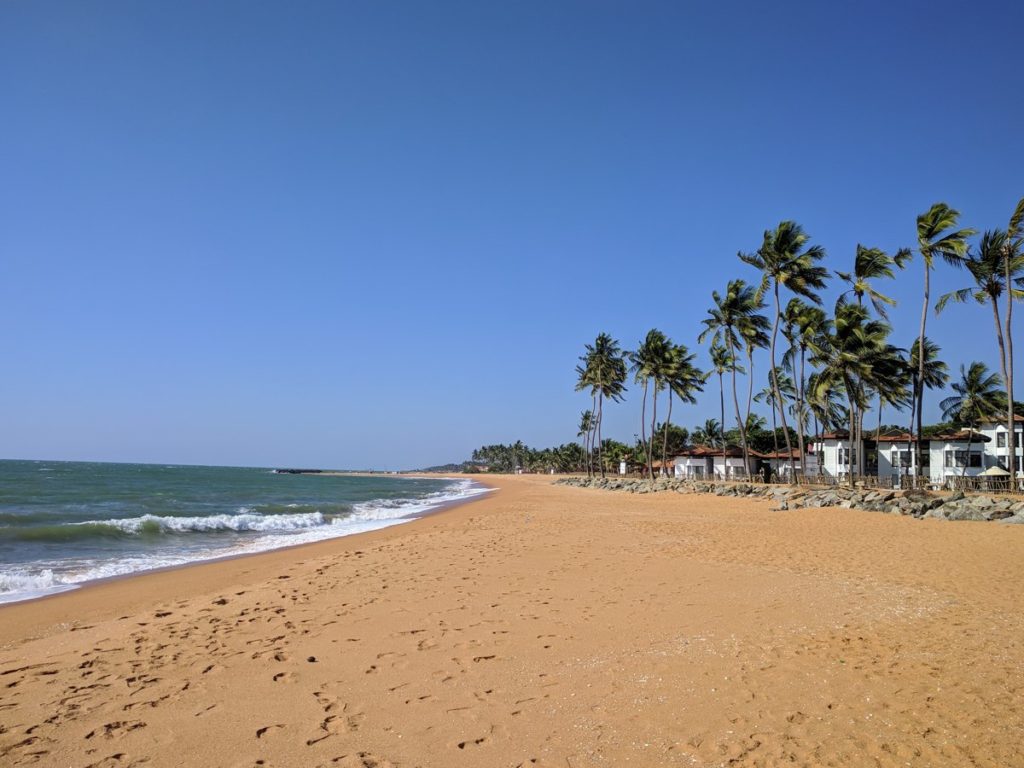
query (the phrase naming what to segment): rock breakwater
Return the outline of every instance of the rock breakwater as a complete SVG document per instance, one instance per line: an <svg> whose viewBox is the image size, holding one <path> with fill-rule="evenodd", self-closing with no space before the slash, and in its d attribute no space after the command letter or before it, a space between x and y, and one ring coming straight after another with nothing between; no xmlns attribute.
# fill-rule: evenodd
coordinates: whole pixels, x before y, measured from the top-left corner
<svg viewBox="0 0 1024 768"><path fill-rule="evenodd" d="M1007 524L1024 524L1024 498L1019 496L953 493L938 493L916 490L899 490L879 488L858 488L715 482L669 478L650 480L615 477L601 478L568 477L557 480L556 484L637 494L656 493L704 494L767 499L775 503L773 510L834 507L872 511L922 518L926 517L946 520L995 521Z"/></svg>

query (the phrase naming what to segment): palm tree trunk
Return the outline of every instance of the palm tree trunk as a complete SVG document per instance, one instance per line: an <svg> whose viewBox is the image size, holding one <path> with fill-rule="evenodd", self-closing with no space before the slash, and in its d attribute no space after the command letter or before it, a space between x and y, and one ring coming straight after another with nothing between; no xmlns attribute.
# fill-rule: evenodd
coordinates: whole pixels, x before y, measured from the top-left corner
<svg viewBox="0 0 1024 768"><path fill-rule="evenodd" d="M596 415L597 411L596 404L597 400L595 394L592 398L592 408L591 412L592 416L588 431L587 468L588 477L593 477L593 448L594 436L596 428Z"/></svg>
<svg viewBox="0 0 1024 768"><path fill-rule="evenodd" d="M744 424L748 423L752 407L754 374L753 367L753 351L752 347L747 347L748 375L748 389Z"/></svg>
<svg viewBox="0 0 1024 768"><path fill-rule="evenodd" d="M820 478L823 474L823 457L820 455L816 455L817 475ZM818 419L816 413L813 416L815 437L819 436L821 431L819 428ZM823 450L823 441L821 440L816 441L822 445L822 452Z"/></svg>
<svg viewBox="0 0 1024 768"><path fill-rule="evenodd" d="M720 404L721 418L719 427L721 444L724 448L725 440L725 410L724 387L724 380L722 371L718 372L720 380Z"/></svg>
<svg viewBox="0 0 1024 768"><path fill-rule="evenodd" d="M865 409L867 406L867 397L865 397L865 406L858 408L858 443L863 448L858 454L858 472L862 477L866 475L866 446L864 438L864 433ZM876 453L877 451L877 441L876 443Z"/></svg>
<svg viewBox="0 0 1024 768"><path fill-rule="evenodd" d="M912 458L912 465L913 473L916 477L917 471L917 465L915 460L918 455L915 446L913 437L917 406L916 394L913 394L911 402L910 422L908 429L908 446L909 452ZM917 386L916 381L913 384L914 393L916 393Z"/></svg>
<svg viewBox="0 0 1024 768"><path fill-rule="evenodd" d="M1004 383L1007 388L1007 400L1012 400L1009 391L1009 379L1007 367L1006 347L1004 341L1003 329L998 310L998 299L991 296L991 303L996 327L997 339L1000 355L1000 370ZM1007 468L1014 476L1016 469L1015 455L1010 451L1015 451L1015 447L1011 449L1011 435L1014 431L1013 421L1008 421L1007 450ZM1012 294L1007 299L1012 303Z"/></svg>
<svg viewBox="0 0 1024 768"><path fill-rule="evenodd" d="M641 436L644 448L645 456L646 459L647 448L646 427L646 401L648 389L648 379L645 378L644 383L642 406L641 431ZM650 473L651 469L648 462L647 472Z"/></svg>
<svg viewBox="0 0 1024 768"><path fill-rule="evenodd" d="M781 310L778 280L774 284L774 290L776 313L770 347L770 351L772 375L772 383L776 401L775 405L778 409L783 430L787 449L787 461L790 465L790 475L793 471L792 462L792 447L785 415L784 403L778 383L775 355L777 333L781 315Z"/></svg>
<svg viewBox="0 0 1024 768"><path fill-rule="evenodd" d="M855 426L856 409L854 389L851 381L848 376L844 376L843 380L846 391L848 404L848 421L847 458L848 482L849 486L853 487L854 482L853 475L853 453Z"/></svg>
<svg viewBox="0 0 1024 768"><path fill-rule="evenodd" d="M671 425L671 420L673 396L672 389L669 387L669 402L668 411L663 439L662 452L662 469L667 473L667 448L669 429Z"/></svg>
<svg viewBox="0 0 1024 768"><path fill-rule="evenodd" d="M806 477L804 469L805 451L805 443L804 434L805 430L804 397L804 350L801 346L800 355L800 365L799 380L797 388L797 425L798 433L797 438L800 457L800 475L802 479Z"/></svg>
<svg viewBox="0 0 1024 768"><path fill-rule="evenodd" d="M925 360L925 341L926 323L930 297L930 266L926 260L924 275L924 296L920 323L918 373L915 396L917 403L917 428L918 438L914 449L916 458L915 467L915 474L920 478L922 461L921 448L921 438L924 384ZM923 253L922 259L926 258Z"/></svg>
<svg viewBox="0 0 1024 768"><path fill-rule="evenodd" d="M746 437L745 425L741 418L736 383L736 369L734 351L734 347L730 340L729 344L730 358L732 362L731 368L732 390L738 428L740 433L742 451L745 467L749 469L749 456ZM723 462L725 459L724 428L723 428Z"/></svg>
<svg viewBox="0 0 1024 768"><path fill-rule="evenodd" d="M852 397L848 399L849 405L849 418L848 443L848 453L847 457L848 469L848 483L851 488L854 487L853 463L855 415L855 405Z"/></svg>
<svg viewBox="0 0 1024 768"><path fill-rule="evenodd" d="M1006 364L1005 384L1007 393L1007 412L1008 430L1007 445L1011 476L1011 490L1018 491L1016 452L1016 438L1013 391L1013 365L1012 322L1013 286L1009 255L1009 247L1004 250L1004 271L1007 296L1007 305L1005 315L1005 338L1006 350L1005 354Z"/></svg>
<svg viewBox="0 0 1024 768"><path fill-rule="evenodd" d="M659 380L655 377L652 395L652 410L651 433L651 439L648 448L649 465L651 468L651 478L653 481L653 460L654 454L653 441L655 438L656 416L657 410L657 394L659 387Z"/></svg>
<svg viewBox="0 0 1024 768"><path fill-rule="evenodd" d="M746 426L749 422L752 406L754 374L753 369L753 348L749 346L747 348L748 374L748 387L746 409L744 420L744 438L746 435ZM744 470L746 474L750 474L750 468L749 447L746 451Z"/></svg>
<svg viewBox="0 0 1024 768"><path fill-rule="evenodd" d="M776 418L777 414L773 403L772 414L773 440L774 450L777 456L779 452L779 448L777 432L777 422Z"/></svg>
<svg viewBox="0 0 1024 768"><path fill-rule="evenodd" d="M972 444L973 432L973 428L968 425L968 434L969 432L967 447L967 453L965 459L965 463L961 474L962 478L966 478L967 469L970 463L970 456Z"/></svg>
<svg viewBox="0 0 1024 768"><path fill-rule="evenodd" d="M600 467L601 477L605 478L605 467L603 461L603 455L602 434L601 430L603 417L603 393L599 390L598 398L597 425L597 439L598 461Z"/></svg>

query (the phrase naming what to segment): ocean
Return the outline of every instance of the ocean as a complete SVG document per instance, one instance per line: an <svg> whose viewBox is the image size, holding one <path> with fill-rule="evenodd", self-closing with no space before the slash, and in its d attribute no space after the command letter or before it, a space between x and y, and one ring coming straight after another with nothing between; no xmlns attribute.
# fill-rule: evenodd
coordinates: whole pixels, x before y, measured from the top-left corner
<svg viewBox="0 0 1024 768"><path fill-rule="evenodd" d="M219 467L36 461L0 461L0 603L28 599L71 589L89 581L211 559L263 551L369 531L404 522L447 503L484 493L488 490L466 479L276 474L271 469Z"/></svg>

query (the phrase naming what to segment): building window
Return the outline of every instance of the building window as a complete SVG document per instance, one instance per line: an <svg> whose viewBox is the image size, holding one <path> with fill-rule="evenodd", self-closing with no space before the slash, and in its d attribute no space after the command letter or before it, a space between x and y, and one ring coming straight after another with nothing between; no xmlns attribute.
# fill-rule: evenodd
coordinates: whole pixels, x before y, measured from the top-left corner
<svg viewBox="0 0 1024 768"><path fill-rule="evenodd" d="M996 448L1007 448L1007 432L1003 430L996 433ZM1021 450L1022 433L1021 430L1015 430L1015 447L1018 451Z"/></svg>
<svg viewBox="0 0 1024 768"><path fill-rule="evenodd" d="M967 467L976 468L980 468L982 464L980 452L972 450L969 457L966 449L945 450L944 463L945 468L962 468Z"/></svg>
<svg viewBox="0 0 1024 768"><path fill-rule="evenodd" d="M855 466L857 463L857 458L856 449L849 449L840 445L838 452L838 463L840 467L848 466L852 458L852 462ZM850 455L852 452L852 457Z"/></svg>
<svg viewBox="0 0 1024 768"><path fill-rule="evenodd" d="M903 468L908 468L912 466L912 452L909 450L901 450L893 448L892 451L891 464L894 469Z"/></svg>

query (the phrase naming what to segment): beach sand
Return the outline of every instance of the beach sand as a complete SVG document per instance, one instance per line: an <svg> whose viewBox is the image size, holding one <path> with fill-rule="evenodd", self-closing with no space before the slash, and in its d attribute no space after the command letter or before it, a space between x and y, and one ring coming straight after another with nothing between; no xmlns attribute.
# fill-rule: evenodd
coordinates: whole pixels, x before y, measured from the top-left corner
<svg viewBox="0 0 1024 768"><path fill-rule="evenodd" d="M501 490L483 500L391 529L310 546L114 581L36 602L0 608L0 766L559 766L1024 766L1024 527L911 519L843 509L772 512L763 501L670 494L632 495L551 485L550 477L494 478Z"/></svg>

